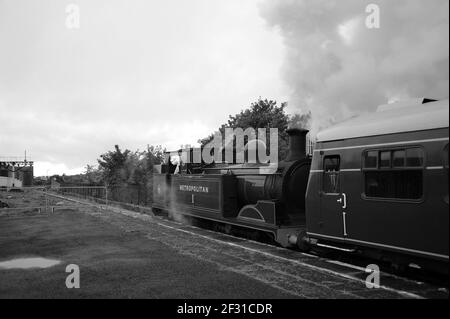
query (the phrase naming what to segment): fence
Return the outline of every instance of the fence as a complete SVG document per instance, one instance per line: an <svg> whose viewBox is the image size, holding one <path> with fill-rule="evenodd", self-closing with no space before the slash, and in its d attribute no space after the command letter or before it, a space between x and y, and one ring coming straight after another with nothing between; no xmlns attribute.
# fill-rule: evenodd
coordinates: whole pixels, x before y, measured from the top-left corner
<svg viewBox="0 0 450 319"><path fill-rule="evenodd" d="M98 203L108 205L108 192L107 187L95 186L84 186L66 187L62 187L59 186L55 187L49 188L49 194L55 197L67 197L79 199L88 200L94 201Z"/></svg>
<svg viewBox="0 0 450 319"><path fill-rule="evenodd" d="M134 186L92 186L94 187L84 186L61 187L58 185L53 185L53 187L20 187L0 188L0 214L7 212L38 213L49 212L54 212L55 210L77 208L89 206L114 206L141 212L149 212L151 209L151 202L150 189Z"/></svg>
<svg viewBox="0 0 450 319"><path fill-rule="evenodd" d="M14 187L8 188L0 188L0 213L44 213L53 212L57 209L64 209L79 208L82 204L64 198L58 194L58 191L50 189L46 187L19 187L21 188Z"/></svg>

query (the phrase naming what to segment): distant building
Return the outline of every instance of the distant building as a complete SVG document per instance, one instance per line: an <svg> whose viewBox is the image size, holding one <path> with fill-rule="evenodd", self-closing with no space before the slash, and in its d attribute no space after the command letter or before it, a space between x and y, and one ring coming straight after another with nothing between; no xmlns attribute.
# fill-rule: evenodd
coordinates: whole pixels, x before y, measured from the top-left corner
<svg viewBox="0 0 450 319"><path fill-rule="evenodd" d="M32 186L33 184L34 173L33 162L28 161L24 160L15 160L4 158L0 158L0 187L4 187L8 188L15 187L21 187Z"/></svg>

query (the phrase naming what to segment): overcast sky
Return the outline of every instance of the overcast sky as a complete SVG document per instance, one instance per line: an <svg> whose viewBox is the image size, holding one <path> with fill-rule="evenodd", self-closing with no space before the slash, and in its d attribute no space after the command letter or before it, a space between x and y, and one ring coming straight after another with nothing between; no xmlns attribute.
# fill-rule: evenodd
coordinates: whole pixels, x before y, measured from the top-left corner
<svg viewBox="0 0 450 319"><path fill-rule="evenodd" d="M448 26L448 0L400 0L396 1L322 0L141 0L76 0L70 1L0 0L0 156L19 156L26 150L35 162L35 175L80 173L86 164L95 164L98 157L118 144L124 149L144 149L147 144L159 144L173 149L182 144L194 144L226 121L229 114L235 114L260 97L289 102L289 112L313 111L315 129L326 125L330 122L367 111L388 100L418 96L448 97ZM380 4L380 29L370 30L364 25L366 5L372 2ZM76 3L80 9L80 29L69 29L66 25L66 5Z"/></svg>

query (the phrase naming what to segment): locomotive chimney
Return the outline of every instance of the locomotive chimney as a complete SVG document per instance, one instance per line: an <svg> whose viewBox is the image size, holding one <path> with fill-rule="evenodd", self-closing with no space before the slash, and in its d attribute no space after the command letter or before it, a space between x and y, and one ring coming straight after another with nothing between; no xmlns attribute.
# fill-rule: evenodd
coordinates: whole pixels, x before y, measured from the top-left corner
<svg viewBox="0 0 450 319"><path fill-rule="evenodd" d="M306 136L309 131L305 129L299 129L293 128L295 129L289 129L286 131L289 136L289 151L286 160L287 162L294 161L302 159L306 157Z"/></svg>

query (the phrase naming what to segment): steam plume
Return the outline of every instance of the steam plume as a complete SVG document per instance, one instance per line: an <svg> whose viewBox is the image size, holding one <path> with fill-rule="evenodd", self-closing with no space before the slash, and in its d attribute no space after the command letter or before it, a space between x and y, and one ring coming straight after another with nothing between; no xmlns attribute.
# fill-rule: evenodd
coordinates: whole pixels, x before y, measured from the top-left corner
<svg viewBox="0 0 450 319"><path fill-rule="evenodd" d="M379 1L343 0L263 0L260 4L260 12L270 26L278 28L284 40L287 51L282 72L285 80L292 91L289 103L304 111L312 111L312 127L313 131L327 126L331 123L361 113L375 110L377 106L393 100L417 97L444 98L448 97L449 87L449 0L383 0ZM370 3L378 4L380 11L380 29L367 29L365 22L368 15L365 8Z"/></svg>

